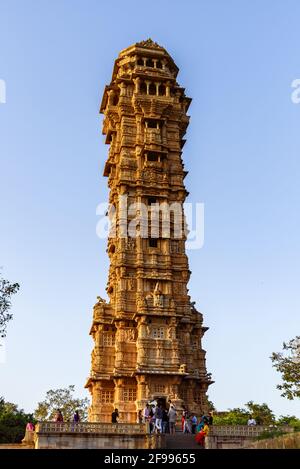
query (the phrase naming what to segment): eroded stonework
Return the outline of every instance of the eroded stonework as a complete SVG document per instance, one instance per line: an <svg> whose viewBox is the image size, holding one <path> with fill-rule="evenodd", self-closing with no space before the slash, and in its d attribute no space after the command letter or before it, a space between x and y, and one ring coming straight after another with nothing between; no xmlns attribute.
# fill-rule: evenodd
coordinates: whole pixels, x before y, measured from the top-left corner
<svg viewBox="0 0 300 469"><path fill-rule="evenodd" d="M95 344L92 354L91 374L86 385L93 396L88 418L92 422L110 422L113 407L119 408L120 421L136 423L138 410L143 408L147 402L155 399L172 400L179 410L184 405L199 415L208 410L206 392L211 380L206 371L205 353L200 343L206 328L202 326L203 318L191 302L187 287L190 274L185 248L185 239L175 239L172 223L169 237L160 236L156 241L142 236L132 237L121 237L118 231L121 214L119 203L119 195L127 195L128 203L141 202L147 205L179 202L181 209L187 195L184 183L186 174L181 155L189 119L186 113L191 101L176 81L178 69L166 50L149 39L123 50L115 62L111 84L105 88L100 111L104 114L103 132L110 147L104 172L110 189L109 202L116 207L117 230L114 238L109 238L107 250L110 262L107 290L109 302L99 298L95 306L91 331Z"/></svg>

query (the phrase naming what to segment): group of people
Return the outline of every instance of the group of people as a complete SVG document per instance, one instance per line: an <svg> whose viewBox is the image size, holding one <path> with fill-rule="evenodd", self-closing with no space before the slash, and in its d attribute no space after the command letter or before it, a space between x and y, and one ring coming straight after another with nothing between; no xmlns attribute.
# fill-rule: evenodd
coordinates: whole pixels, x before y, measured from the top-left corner
<svg viewBox="0 0 300 469"><path fill-rule="evenodd" d="M175 434L176 428L176 422L178 419L178 412L174 404L169 399L168 403L169 405L168 409L164 407L159 403L146 404L145 409L138 411L137 423L149 423L150 433L166 433ZM204 445L204 441L209 432L209 428L213 423L213 416L211 412L199 418L195 413L191 413L185 408L183 408L181 419L181 429L183 433L188 433L195 434L196 441L201 445Z"/></svg>
<svg viewBox="0 0 300 469"><path fill-rule="evenodd" d="M54 417L54 421L58 423L62 423L64 422L64 418L62 413L60 409L57 409L57 410ZM73 416L72 422L75 423L79 423L80 421L80 417L79 412L80 411L76 410Z"/></svg>
<svg viewBox="0 0 300 469"><path fill-rule="evenodd" d="M201 416L199 419L195 413L190 413L184 406L183 410L181 422L182 430L185 433L190 433L195 434L201 430L205 425L206 424L209 426L213 424L213 419L212 412L208 412L208 413L209 414Z"/></svg>
<svg viewBox="0 0 300 469"><path fill-rule="evenodd" d="M137 419L138 423L149 423L150 433L156 432L161 433L166 433L175 434L175 427L177 416L177 412L175 407L170 400L169 403L169 408L167 409L163 407L161 403L155 403L149 404L147 403L143 411L139 411Z"/></svg>
<svg viewBox="0 0 300 469"><path fill-rule="evenodd" d="M208 412L208 414L202 416L199 420L199 424L197 421L195 432L196 434L195 439L196 441L199 445L204 447L205 443L205 439L208 435L209 431L209 427L213 424L213 417L212 412Z"/></svg>

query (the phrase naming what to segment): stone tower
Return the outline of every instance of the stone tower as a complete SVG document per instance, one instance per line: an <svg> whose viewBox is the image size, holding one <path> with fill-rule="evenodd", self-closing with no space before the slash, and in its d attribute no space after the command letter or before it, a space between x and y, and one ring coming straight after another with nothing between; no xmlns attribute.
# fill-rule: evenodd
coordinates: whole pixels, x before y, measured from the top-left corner
<svg viewBox="0 0 300 469"><path fill-rule="evenodd" d="M126 197L127 208L133 203L147 208L146 220L152 208L177 203L183 216L183 203L187 195L184 183L186 173L182 160L182 149L189 118L186 113L191 101L175 80L179 70L167 51L149 38L123 50L115 62L111 83L105 89L100 110L104 115L103 132L110 147L103 175L108 176L109 201L116 209L116 230L108 242L108 252L110 263L107 291L109 302L101 299L95 304L91 332L95 344L92 354L91 373L86 385L93 397L88 419L93 422L110 422L113 407L118 407L121 422L136 422L137 412L148 402L155 399L165 404L171 399L179 410L184 406L200 414L207 410L206 390L211 381L205 365L205 352L201 346L201 339L207 328L202 326L202 316L191 303L187 287L190 274L185 248L185 236L175 236L176 225L171 211L169 233L163 232L161 215L156 219L158 234L154 237L151 230L155 222L151 219L147 228L137 223L136 236L130 236L124 229L132 219L132 214L121 206L121 196Z"/></svg>

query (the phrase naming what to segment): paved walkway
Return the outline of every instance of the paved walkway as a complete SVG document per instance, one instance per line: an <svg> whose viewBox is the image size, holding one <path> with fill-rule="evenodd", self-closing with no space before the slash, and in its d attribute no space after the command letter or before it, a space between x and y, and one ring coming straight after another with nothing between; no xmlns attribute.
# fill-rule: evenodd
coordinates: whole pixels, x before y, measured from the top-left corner
<svg viewBox="0 0 300 469"><path fill-rule="evenodd" d="M34 447L21 444L0 444L0 450L3 449L15 449L19 450L30 449L34 449L32 448Z"/></svg>

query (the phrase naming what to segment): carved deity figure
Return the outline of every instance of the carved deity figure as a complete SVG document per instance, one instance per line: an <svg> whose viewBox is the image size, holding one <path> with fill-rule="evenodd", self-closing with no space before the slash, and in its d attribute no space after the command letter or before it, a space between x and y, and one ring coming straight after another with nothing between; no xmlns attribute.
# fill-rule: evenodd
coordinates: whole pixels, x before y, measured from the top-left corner
<svg viewBox="0 0 300 469"><path fill-rule="evenodd" d="M155 287L153 295L154 301L154 306L163 307L164 296L159 288L159 283L157 282Z"/></svg>
<svg viewBox="0 0 300 469"><path fill-rule="evenodd" d="M127 249L132 251L133 249L134 251L135 245L135 239L131 238L128 238L127 240L126 247Z"/></svg>
<svg viewBox="0 0 300 469"><path fill-rule="evenodd" d="M142 297L139 297L137 301L137 306L140 310L141 309L147 308L147 303L146 298Z"/></svg>
<svg viewBox="0 0 300 469"><path fill-rule="evenodd" d="M130 278L129 281L129 290L134 290L135 288L135 280L132 278Z"/></svg>
<svg viewBox="0 0 300 469"><path fill-rule="evenodd" d="M157 358L163 358L163 347L161 343L159 342L158 341L157 348Z"/></svg>

